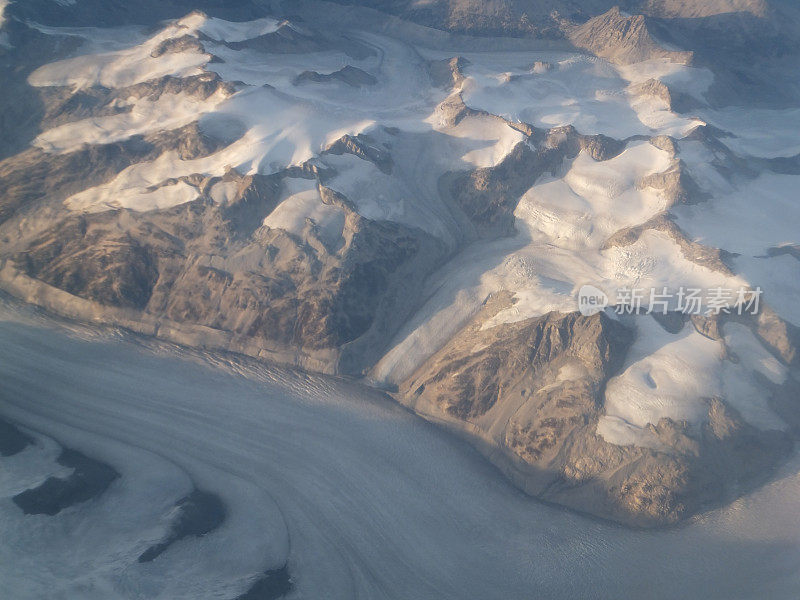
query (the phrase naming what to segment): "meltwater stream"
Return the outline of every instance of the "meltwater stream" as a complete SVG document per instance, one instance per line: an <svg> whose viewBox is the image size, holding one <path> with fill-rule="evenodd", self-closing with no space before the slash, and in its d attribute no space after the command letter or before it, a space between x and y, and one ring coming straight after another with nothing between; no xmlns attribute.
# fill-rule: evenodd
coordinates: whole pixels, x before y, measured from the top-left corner
<svg viewBox="0 0 800 600"><path fill-rule="evenodd" d="M188 351L111 332L102 333L49 321L26 310L5 306L0 309L0 416L34 440L15 454L0 457L0 588L8 599L203 599L268 598L341 599L714 598L798 598L800 589L800 458L795 458L764 488L675 530L645 532L616 527L538 503L519 492L465 444L399 408L377 393L353 384ZM65 447L111 467L119 474L103 492L53 514L25 514L12 498L53 476L67 478L72 470L57 461ZM198 489L224 503L224 518L203 534L182 536L148 562L137 560L149 548L169 538L184 499ZM267 585L275 572L284 577L283 586Z"/></svg>

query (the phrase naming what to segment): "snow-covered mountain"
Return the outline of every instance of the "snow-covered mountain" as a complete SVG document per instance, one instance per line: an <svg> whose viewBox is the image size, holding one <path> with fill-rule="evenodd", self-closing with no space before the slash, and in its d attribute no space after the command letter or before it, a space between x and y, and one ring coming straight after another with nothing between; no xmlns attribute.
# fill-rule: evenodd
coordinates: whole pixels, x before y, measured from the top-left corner
<svg viewBox="0 0 800 600"><path fill-rule="evenodd" d="M787 455L800 422L797 379L800 314L795 299L800 283L797 188L800 166L796 10L791 2L590 2L362 2L357 6L318 2L95 3L18 0L5 6L0 58L3 80L0 155L0 286L20 298L82 321L117 325L182 344L228 350L321 373L363 377L427 418L464 433L523 489L536 496L621 522L647 526L671 523L740 492ZM685 311L678 305L686 289L728 295L729 310ZM579 313L578 291L587 284L608 294L610 308ZM624 310L624 291L643 290L641 310ZM660 315L655 295L669 297Z"/></svg>

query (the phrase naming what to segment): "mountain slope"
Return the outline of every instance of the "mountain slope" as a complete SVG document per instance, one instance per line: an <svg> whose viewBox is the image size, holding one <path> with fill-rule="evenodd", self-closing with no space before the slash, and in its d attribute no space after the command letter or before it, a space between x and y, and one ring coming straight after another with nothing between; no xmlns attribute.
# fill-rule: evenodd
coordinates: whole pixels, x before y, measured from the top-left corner
<svg viewBox="0 0 800 600"><path fill-rule="evenodd" d="M9 293L74 318L115 325L185 344L233 351L310 370L365 378L430 419L462 432L533 495L623 522L648 526L672 523L745 489L785 456L800 423L797 400L798 342L796 205L791 200L797 181L796 108L741 109L724 100L727 74L698 47L668 47L663 32L692 41L703 33L685 20L716 18L729 4L706 4L702 15L685 3L642 3L643 16L585 3L580 14L533 19L553 35L485 27L478 17L524 8L522 4L485 4L477 16L469 4L431 4L475 21L479 38L436 31L374 10L311 2L282 8L243 3L158 21L184 5L167 3L152 14L110 3L89 28L92 5L12 4L3 28L2 65L9 77L0 172L0 286ZM673 297L682 289L752 291L764 291L757 314L682 314ZM580 316L575 295L587 283L607 292L612 305L622 303L621 289L670 290L666 314L645 315L655 300L647 296L641 309ZM420 5L392 4L377 7L422 21ZM754 19L768 19L775 5L735 5ZM17 118L19 102L32 109ZM496 31L522 37L486 37ZM62 16L73 26L52 26Z"/></svg>

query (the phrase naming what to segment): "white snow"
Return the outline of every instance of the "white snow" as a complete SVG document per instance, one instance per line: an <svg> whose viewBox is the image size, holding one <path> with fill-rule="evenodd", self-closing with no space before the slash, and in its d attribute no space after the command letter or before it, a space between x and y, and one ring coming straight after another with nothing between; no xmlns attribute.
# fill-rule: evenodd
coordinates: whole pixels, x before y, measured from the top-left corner
<svg viewBox="0 0 800 600"><path fill-rule="evenodd" d="M79 49L80 55L114 52L131 48L133 46L144 43L150 38L149 31L139 26L134 25L111 27L60 27L48 26L33 22L28 22L29 26L46 35L66 35L81 38L82 43Z"/></svg>
<svg viewBox="0 0 800 600"><path fill-rule="evenodd" d="M72 150L81 144L123 139L150 130L170 129L184 124L192 116L207 113L239 119L249 131L247 157L240 153L234 168L267 173L308 160L345 133L356 134L379 125L398 126L405 132L430 133L432 128L452 143L432 143L449 158L430 161L434 173L442 174L446 168L497 165L522 138L520 133L492 117L469 117L455 127L442 127L433 108L445 97L444 91L431 88L419 50L388 36L358 32L353 38L379 51L358 61L339 51L277 55L251 50L233 50L213 40L239 41L277 30L278 22L268 19L235 24L195 13L169 25L148 39L138 39L128 47L80 56L39 68L28 79L35 86L57 85L121 87L167 75L187 76L205 69L255 87L240 92L224 103L214 98L194 107L190 99L162 98L155 102L138 101L130 114L70 123L40 135L36 144L51 152ZM539 125L575 124L582 133L606 132L619 137L651 131L635 115L624 92L626 84L614 68L603 61L565 54L518 53L471 53L463 97L468 104L514 120L529 120ZM342 84L294 86L295 77L305 71L330 72L351 64L378 78L378 84L357 89ZM163 41L185 35L197 36L201 33L212 38L203 41L207 51L220 57L222 62L208 64L209 55L195 52L169 52L155 58L149 55ZM441 213L426 229L449 241L453 239L453 224ZM105 34L81 29L90 49L103 47ZM535 61L548 59L557 65L553 70L529 71ZM176 164L171 177L187 175L183 165ZM436 203L426 192L423 203ZM126 188L127 184L116 182L111 188ZM671 125L663 125L664 132L672 132ZM558 114L547 112L550 105Z"/></svg>
<svg viewBox="0 0 800 600"><path fill-rule="evenodd" d="M647 424L656 424L665 417L678 421L685 420L694 424L702 422L707 414L706 399L713 397L719 388L719 371L723 355L722 345L699 334L689 325L677 334L669 334L652 318L636 319L637 338L629 353L626 365L621 374L608 381L604 400L605 414L598 425L598 433L611 443L622 445L648 445L645 432L640 432L641 438L627 439L618 435L621 431L606 427L617 420L639 429L645 428Z"/></svg>
<svg viewBox="0 0 800 600"><path fill-rule="evenodd" d="M210 56L199 52L168 52L152 58L151 53L160 42L183 33L176 27L172 27L142 44L122 50L98 54L88 54L44 65L35 70L28 78L30 84L37 87L54 86L72 86L78 89L97 85L114 88L124 87L166 76L184 77L201 73Z"/></svg>
<svg viewBox="0 0 800 600"><path fill-rule="evenodd" d="M13 496L27 489L40 485L49 477L65 477L71 473L72 469L59 465L56 460L61 452L61 448L58 444L46 437L37 435L30 431L23 431L34 439L35 447L29 446L24 452L2 459L3 468L0 472L0 497L5 498Z"/></svg>
<svg viewBox="0 0 800 600"><path fill-rule="evenodd" d="M6 9L12 0L0 0L0 47L10 48L11 46L7 32L3 31L2 30L7 20L5 13Z"/></svg>
<svg viewBox="0 0 800 600"><path fill-rule="evenodd" d="M502 161L516 145L525 139L521 133L493 117L481 116L465 119L455 126L448 126L443 124L438 114L434 112L426 120L432 127L454 138L453 143L453 148L456 152L456 157L462 161L464 167L470 166L479 168L493 166ZM458 157L459 142L472 146L462 155Z"/></svg>
<svg viewBox="0 0 800 600"><path fill-rule="evenodd" d="M468 77L463 85L464 99L469 106L486 110L514 121L522 121L543 127L573 124L582 133L590 134L601 133L619 138L656 131L671 134L682 133L690 128L695 120L674 115L651 103L646 105L626 93L628 82L640 78L645 72L655 77L676 78L673 66L651 65L638 74L629 69L620 73L616 67L601 59L561 53L463 53L471 64L464 69ZM545 70L532 68L536 62L546 62L554 65L552 69Z"/></svg>
<svg viewBox="0 0 800 600"><path fill-rule="evenodd" d="M277 20L270 18L264 18L243 22L231 22L216 18L211 17L204 20L203 24L198 27L199 31L216 40L230 42L239 42L264 35L276 31L280 24Z"/></svg>
<svg viewBox="0 0 800 600"><path fill-rule="evenodd" d="M232 181L225 182L221 181L213 185L209 192L209 194L214 201L220 204L225 204L233 200L239 188L239 183Z"/></svg>
<svg viewBox="0 0 800 600"><path fill-rule="evenodd" d="M131 98L118 104L120 108L128 109L118 114L70 122L46 131L38 136L32 143L50 153L64 153L76 150L85 144L106 144L127 139L153 131L177 129L193 122L206 113L213 111L226 97L222 92L217 92L204 100L185 93L173 94L162 94L154 102L147 98Z"/></svg>
<svg viewBox="0 0 800 600"><path fill-rule="evenodd" d="M722 139L723 142L735 151L744 155L768 158L781 157L788 157L800 154L800 140L796 134L800 127L800 108L779 109L769 109L729 107L712 111L707 110L699 112L699 117L725 131L732 133L735 137Z"/></svg>
<svg viewBox="0 0 800 600"><path fill-rule="evenodd" d="M700 119L690 116L683 116L673 113L663 99L647 94L633 94L633 85L652 79L658 80L667 85L672 95L681 93L691 96L700 101L704 101L705 93L713 80L713 74L707 69L695 68L672 62L667 59L652 59L629 65L616 65L620 76L631 84L626 90L630 97L631 106L642 123L654 131L679 138L686 135L692 128L705 123Z"/></svg>
<svg viewBox="0 0 800 600"><path fill-rule="evenodd" d="M622 287L636 287L648 290L652 288L659 290L666 286L675 292L678 287L707 289L716 288L735 290L745 286L747 282L740 276L731 276L694 263L687 259L678 245L666 234L660 231L646 230L636 243L622 247L614 247L604 252L605 263L603 272L605 279L600 287L615 285L618 289Z"/></svg>
<svg viewBox="0 0 800 600"><path fill-rule="evenodd" d="M426 133L404 132L394 135L381 134L379 129L374 127L364 130L368 135L378 137L378 145L389 152L394 160L391 174L384 173L371 163L351 155L335 156L327 155L321 161L338 173L326 185L343 194L355 204L359 213L370 219L385 219L421 229L453 246L463 234L463 223L442 199L440 193L440 177L449 171L491 166L501 161L514 146L522 140L522 136L500 120L486 117L468 118L454 127L440 124L432 114L426 121L435 129Z"/></svg>
<svg viewBox="0 0 800 600"><path fill-rule="evenodd" d="M54 439L111 465L123 475L101 497L62 511L56 517L24 516L9 498L9 487L0 492L0 574L5 594L18 600L52 597L114 600L146 597L166 600L232 598L244 592L257 574L287 562L295 589L286 598L524 598L534 592L546 597L595 595L600 584L607 597L647 596L656 600L690 596L721 600L737 597L792 598L800 583L796 565L800 557L800 461L795 459L766 487L678 529L645 532L616 527L540 504L515 490L461 442L434 429L370 391L348 383L275 369L222 356L186 354L172 347L122 341L93 334L91 341L68 337L57 326L5 313L0 321L0 370L4 385L0 405L1 416L35 430L40 444L0 463L32 481L53 472ZM184 539L148 565L136 563L136 556L165 533L172 505L195 485L220 495L229 513L222 527L203 537Z"/></svg>
<svg viewBox="0 0 800 600"><path fill-rule="evenodd" d="M732 252L753 256L766 254L768 249L790 243L798 243L798 232L795 224L800 221L800 205L797 201L797 191L800 184L800 176L765 173L754 179L738 185L733 191L718 195L713 199L698 205L680 207L674 211L682 228L699 241L708 246L724 248Z"/></svg>
<svg viewBox="0 0 800 600"><path fill-rule="evenodd" d="M783 318L796 326L800 327L800 304L798 300L797 282L800 281L800 261L791 255L785 254L769 258L741 256L735 259L735 266L753 287L759 287L763 293L761 298Z"/></svg>
<svg viewBox="0 0 800 600"><path fill-rule="evenodd" d="M738 289L746 283L742 278L723 275L689 261L675 242L665 234L646 230L635 244L601 251L602 244L617 230L646 221L666 207L666 202L652 189L637 189L636 183L641 177L669 168L669 155L646 142L632 144L614 159L598 163L582 152L560 179L543 179L522 196L515 212L518 235L513 238L475 244L429 278L428 299L417 314L396 335L391 349L374 368L373 375L377 380L399 383L436 351L476 313L488 295L501 289L514 292L515 304L484 323L485 328L535 317L551 311L571 312L577 309L575 294L582 284L593 283L616 298L615 291L624 287L657 288L689 287Z"/></svg>
<svg viewBox="0 0 800 600"><path fill-rule="evenodd" d="M637 337L621 373L608 381L604 401L605 413L598 424L597 432L608 442L621 445L633 444L661 449L655 435L646 428L648 424L656 425L662 417L701 425L707 418L709 398L720 397L738 410L746 421L763 429L782 429L786 426L769 407L763 387L753 376L753 372L759 372L777 384L783 383L786 376L784 369L761 345L749 330L738 324L726 324L724 343L706 338L688 324L677 334L668 333L652 318L636 318ZM726 353L726 348L735 354L739 363L734 363Z"/></svg>
<svg viewBox="0 0 800 600"><path fill-rule="evenodd" d="M641 122L652 130L664 135L670 135L677 138L684 136L697 126L706 124L700 119L676 117L675 113L671 112L667 103L662 99L649 95L640 94L631 97L631 107L636 113Z"/></svg>
<svg viewBox="0 0 800 600"><path fill-rule="evenodd" d="M633 85L656 77L676 91L702 100L712 78L709 71L657 59L623 67L575 53L530 51L476 52L492 44L451 39L436 50L421 48L387 26L379 34L349 29L347 39L373 51L357 59L337 47L321 52L270 53L254 49L235 50L224 44L275 32L280 24L271 18L236 24L194 13L151 34L130 30L69 29L87 40L82 55L39 68L28 78L32 85L125 86L168 75L180 77L210 71L229 81L241 82L233 95L199 101L182 94L128 100L130 112L68 123L41 133L34 144L48 152L69 152L86 143L104 143L179 127L197 119L206 132L243 131L243 135L213 155L188 161L169 151L150 162L132 165L106 183L75 194L64 202L71 210L96 212L120 207L140 211L174 206L198 198L199 191L179 178L191 175L222 176L232 167L242 174L270 174L309 161L333 173L324 184L346 196L363 216L423 229L460 253L428 278L420 309L395 336L371 375L378 381L399 383L473 317L490 294L503 290L513 294L515 303L482 325L487 328L556 311L575 311L575 290L589 282L612 294L621 287L658 288L763 286L766 300L782 317L800 325L800 309L794 299L799 262L789 255L765 258L770 247L797 244L794 194L797 176L763 174L751 181L727 177L713 166L717 157L699 142L679 142L679 155L698 184L713 197L705 203L669 208L691 240L739 254L733 262L735 277L693 264L666 233L646 230L635 244L602 250L605 241L620 229L641 224L667 209L667 201L657 190L641 186L642 177L670 169L672 157L643 139L629 141L621 155L599 163L583 152L557 172L543 177L521 196L515 212L516 236L497 240L475 240L472 226L441 192L445 173L498 165L524 137L502 120L524 121L540 127L572 124L583 134L603 133L621 139L636 135L681 135L705 121L738 135L722 140L739 153L763 156L786 156L800 151L791 133L798 111L755 111L748 117L735 109L698 111L697 117L673 114L662 100L632 93ZM628 377L619 380L600 428L611 438L648 444L645 424L660 415L699 420L701 392L727 395L748 419L765 427L775 421L757 403L751 383L757 368L721 360L719 346L686 330L674 339L658 328ZM344 216L340 209L322 203L315 182L289 179L281 204L263 223L303 237L314 225L326 244L336 245L341 238ZM490 114L465 117L457 126L448 125L437 108L452 91L432 87L425 61L463 55L469 62L459 91L467 106ZM391 173L352 155L320 154L345 134L365 134L370 143L393 158ZM293 84L303 71L330 73L349 65L376 77L376 84L353 88L341 82ZM185 36L202 36L206 53L191 51L150 55L161 42ZM658 393L642 386L642 375L663 359ZM233 198L236 184L219 182L209 192L220 204ZM703 382L696 370L705 363L724 381ZM685 356L693 356L695 371L683 371Z"/></svg>
<svg viewBox="0 0 800 600"><path fill-rule="evenodd" d="M678 224L693 238L707 246L722 248L740 255L734 261L737 271L753 286L760 286L764 292L764 298L783 318L800 325L800 309L796 300L796 283L800 274L800 262L788 254L769 257L768 251L775 248L800 244L796 224L800 218L800 206L796 201L800 176L765 173L754 179L715 192L714 198L695 206L684 206L674 209Z"/></svg>
<svg viewBox="0 0 800 600"><path fill-rule="evenodd" d="M277 22L269 18L243 23L235 23L207 17L199 13L194 13L168 25L156 34L146 39L131 35L130 30L124 30L121 39L125 47L99 53L89 53L45 65L34 71L29 77L29 84L36 86L71 86L82 88L97 85L115 88L128 86L169 75L183 77L200 73L211 55L192 51L167 52L155 57L150 54L163 42L188 35L196 38L200 32L213 38L224 41L239 41L265 34L277 29ZM115 43L109 33L119 31L88 28L52 28L36 26L45 33L70 33L85 37L89 42L86 50L93 52L104 43L114 45L120 43L120 37Z"/></svg>
<svg viewBox="0 0 800 600"><path fill-rule="evenodd" d="M641 222L665 209L665 202L651 189L637 190L637 181L644 176L667 170L670 165L669 154L646 142L631 144L618 156L606 161L595 161L585 152L580 153L563 179L573 192L586 200L591 206L596 216L600 218L607 215L616 220L614 227L619 228Z"/></svg>
<svg viewBox="0 0 800 600"><path fill-rule="evenodd" d="M264 219L263 226L282 229L299 237L304 240L306 228L310 225L318 229L318 234L326 245L335 248L341 240L345 219L344 212L341 208L323 203L315 180L297 179L288 179L285 184L286 188L285 192L287 197Z"/></svg>
<svg viewBox="0 0 800 600"><path fill-rule="evenodd" d="M69 209L82 212L100 212L112 209L123 208L141 212L159 209L166 209L195 200L199 196L198 189L181 180L174 183L164 185L151 190L140 186L128 187L113 184L91 188L72 196L65 200L65 204Z"/></svg>

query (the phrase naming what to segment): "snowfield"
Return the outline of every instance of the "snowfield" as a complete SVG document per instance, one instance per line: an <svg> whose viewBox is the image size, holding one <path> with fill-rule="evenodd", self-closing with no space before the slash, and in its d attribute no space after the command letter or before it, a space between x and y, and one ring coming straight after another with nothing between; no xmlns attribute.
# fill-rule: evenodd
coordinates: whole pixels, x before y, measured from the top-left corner
<svg viewBox="0 0 800 600"><path fill-rule="evenodd" d="M598 433L610 442L621 445L633 444L663 450L653 433L646 428L648 423L656 424L664 417L679 421L685 420L694 425L701 425L707 417L707 398L724 397L751 424L762 429L785 429L786 425L769 407L757 384L756 372L777 384L782 384L786 377L785 368L759 344L748 328L733 323L726 328L730 333L721 341L710 340L692 329L686 327L677 335L666 333L654 319L639 319L637 323L638 331L637 341L629 352L628 363L622 373L608 381L605 397L606 413L598 424ZM732 352L746 362L738 368L726 358L726 352Z"/></svg>

